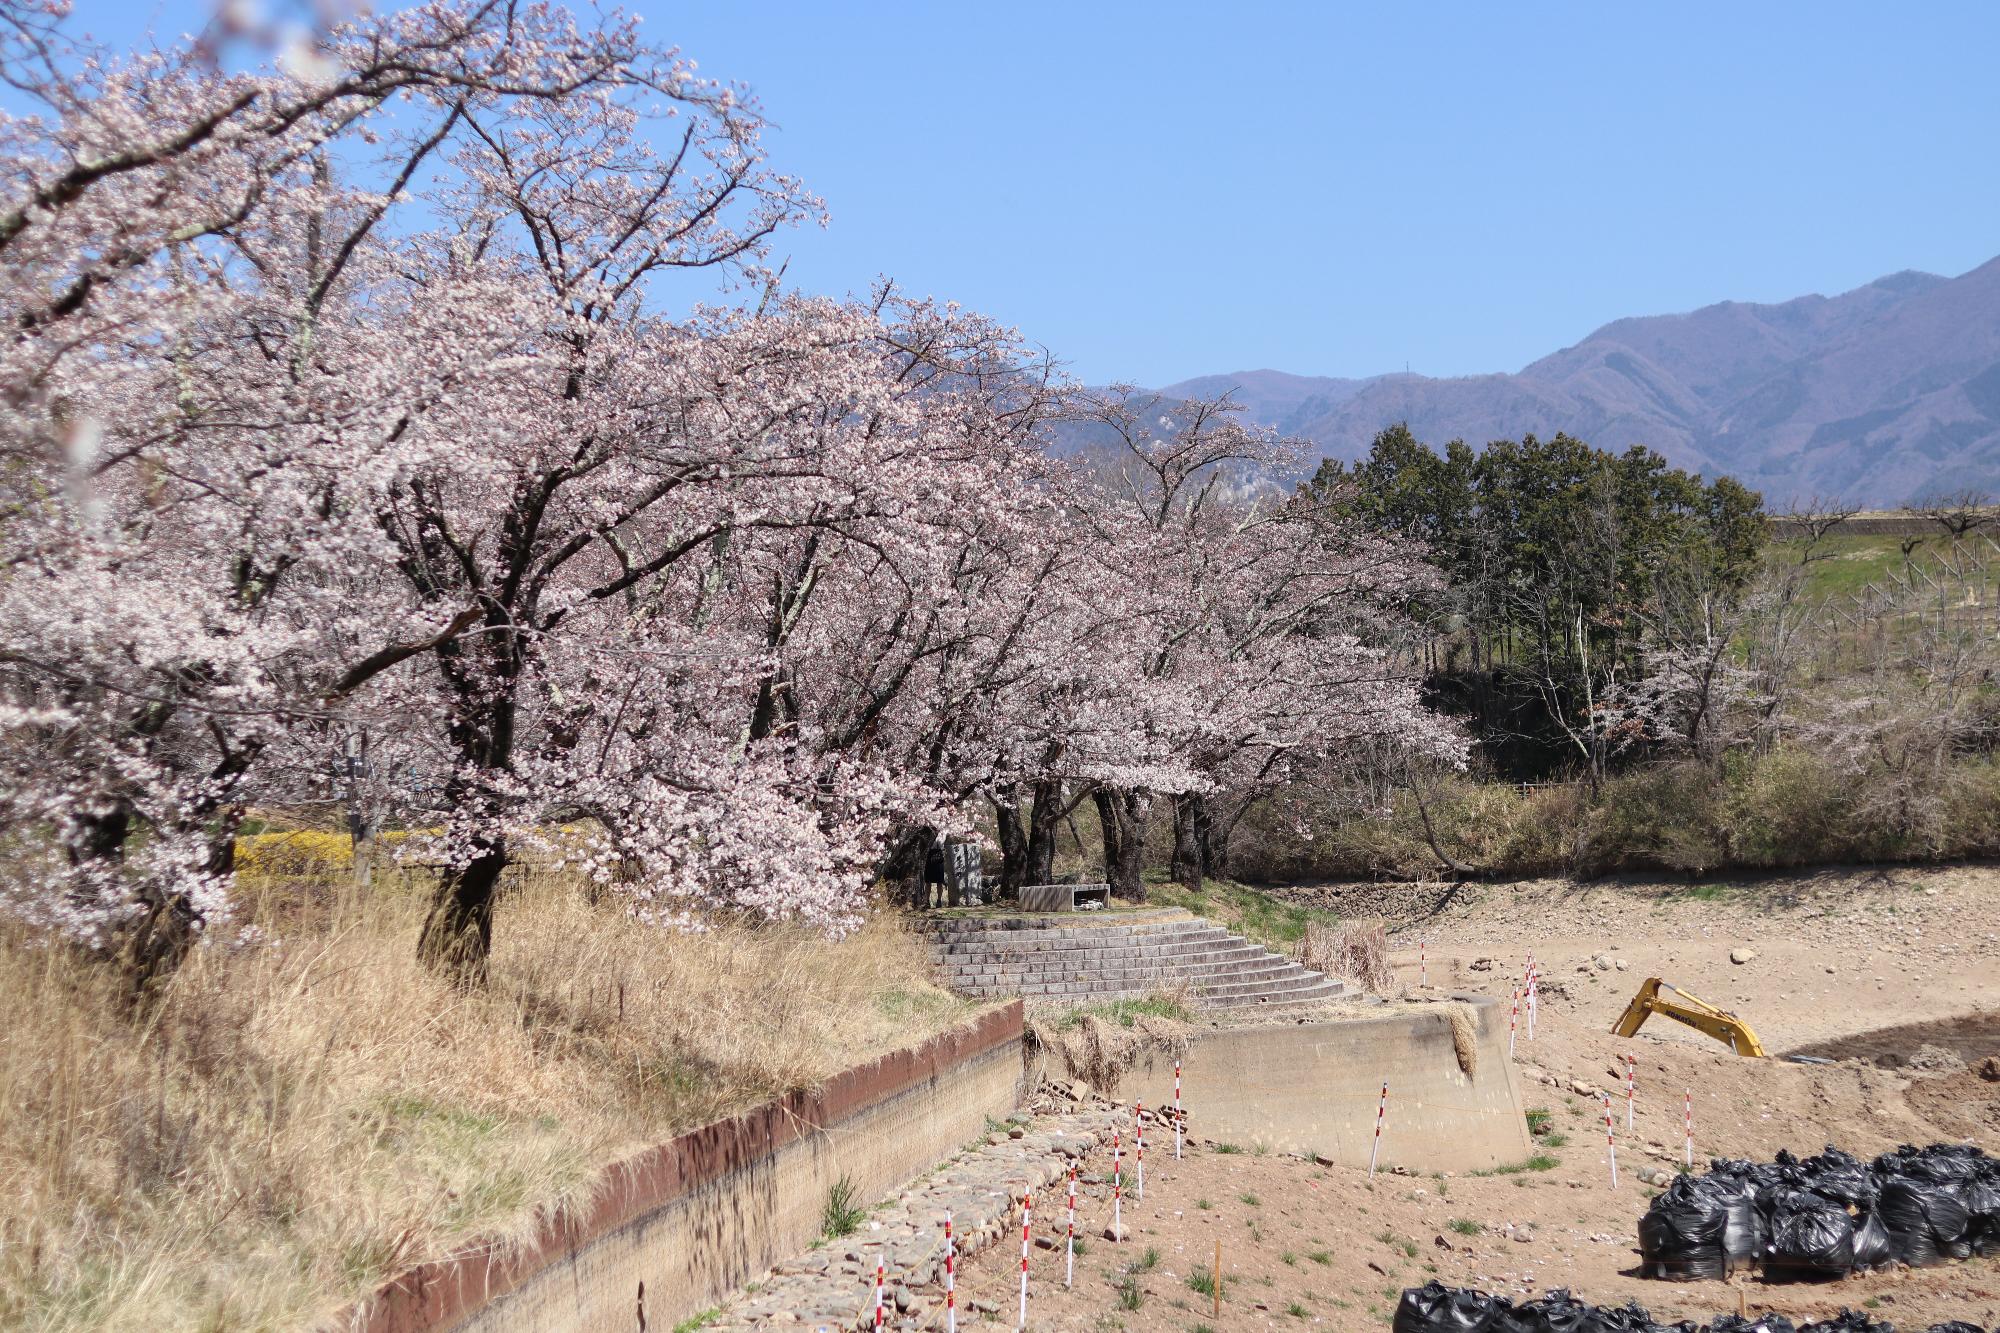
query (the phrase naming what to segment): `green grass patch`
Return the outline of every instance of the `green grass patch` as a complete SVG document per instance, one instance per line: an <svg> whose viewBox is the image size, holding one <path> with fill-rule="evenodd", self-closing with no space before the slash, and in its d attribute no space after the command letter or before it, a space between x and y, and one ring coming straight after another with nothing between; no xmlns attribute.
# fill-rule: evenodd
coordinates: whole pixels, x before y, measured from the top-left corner
<svg viewBox="0 0 2000 1333"><path fill-rule="evenodd" d="M1198 1266L1186 1277L1186 1285L1198 1294L1215 1299L1227 1298L1226 1281L1206 1266Z"/></svg>
<svg viewBox="0 0 2000 1333"><path fill-rule="evenodd" d="M1142 1018L1149 1017L1185 1022L1191 1021L1193 1015L1188 1006L1169 996L1146 996L1117 1000L1079 1007L1067 1011L1053 1023L1057 1030L1069 1030L1080 1026L1085 1017L1094 1017L1103 1022L1130 1029Z"/></svg>
<svg viewBox="0 0 2000 1333"><path fill-rule="evenodd" d="M1176 881L1163 879L1147 886L1150 903L1185 908L1253 941L1274 948L1297 945L1304 938L1308 924L1316 921L1334 923L1339 917L1330 911L1289 903L1270 894L1233 881L1208 879L1200 893L1192 893Z"/></svg>
<svg viewBox="0 0 2000 1333"><path fill-rule="evenodd" d="M1860 594L1869 582L1881 583L1891 574L1902 575L1906 558L1901 550L1902 537L1891 534L1869 535L1836 532L1822 539L1816 551L1830 553L1827 558L1814 560L1808 567L1803 592L1811 600ZM1772 542L1772 558L1787 565L1795 563L1803 543L1798 541ZM1928 564L1928 548L1949 546L1941 531L1938 537L1926 537L1923 549L1912 553L1911 560Z"/></svg>
<svg viewBox="0 0 2000 1333"><path fill-rule="evenodd" d="M707 1326L720 1317L721 1313L720 1308L711 1308L696 1314L674 1325L673 1333L693 1333Z"/></svg>
<svg viewBox="0 0 2000 1333"><path fill-rule="evenodd" d="M1560 1164L1560 1159L1547 1154L1537 1154L1517 1163L1511 1163L1493 1168L1474 1171L1468 1174L1481 1177L1520 1175L1531 1172L1544 1172L1556 1169Z"/></svg>
<svg viewBox="0 0 2000 1333"><path fill-rule="evenodd" d="M1448 1224L1451 1231L1464 1236L1474 1236L1482 1233L1484 1229L1482 1224L1469 1219L1451 1219Z"/></svg>
<svg viewBox="0 0 2000 1333"><path fill-rule="evenodd" d="M1717 903L1730 901L1740 896L1740 890L1735 886L1723 883L1705 883L1685 886L1674 891L1672 896L1678 899L1708 903Z"/></svg>
<svg viewBox="0 0 2000 1333"><path fill-rule="evenodd" d="M855 1187L850 1177L844 1175L833 1183L823 1204L821 1233L822 1239L838 1239L853 1234L866 1216L866 1210L855 1203Z"/></svg>

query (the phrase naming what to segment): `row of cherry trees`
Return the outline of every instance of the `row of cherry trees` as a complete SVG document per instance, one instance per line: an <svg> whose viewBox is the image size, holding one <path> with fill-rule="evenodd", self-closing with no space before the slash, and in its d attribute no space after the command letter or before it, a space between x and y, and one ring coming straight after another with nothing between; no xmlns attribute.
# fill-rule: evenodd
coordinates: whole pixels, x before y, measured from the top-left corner
<svg viewBox="0 0 2000 1333"><path fill-rule="evenodd" d="M1400 605L1428 575L1316 497L1259 489L1253 478L1283 453L1220 406L1077 394L1011 333L957 309L880 290L864 301L788 295L763 264L778 229L820 218L816 199L765 161L755 104L617 18L585 27L555 8L447 0L344 27L258 71L228 72L202 47L119 60L74 41L59 7L0 0L5 76L38 110L0 120L0 291L10 331L0 359L0 816L10 839L0 903L154 973L229 918L234 838L249 809L325 795L328 775L346 773L358 824L442 829L404 847L443 868L420 951L466 980L483 974L501 871L525 854L562 858L665 924L718 909L849 926L872 879L994 806L1003 838L1052 850L1054 819L1086 798L1099 803L1111 873L1135 891L1146 821L1162 799L1192 836L1212 801L1256 792L1366 736L1450 755L1454 741L1419 705L1397 646ZM1050 460L1042 430L1081 415L1115 434L1117 465L1081 471Z"/></svg>

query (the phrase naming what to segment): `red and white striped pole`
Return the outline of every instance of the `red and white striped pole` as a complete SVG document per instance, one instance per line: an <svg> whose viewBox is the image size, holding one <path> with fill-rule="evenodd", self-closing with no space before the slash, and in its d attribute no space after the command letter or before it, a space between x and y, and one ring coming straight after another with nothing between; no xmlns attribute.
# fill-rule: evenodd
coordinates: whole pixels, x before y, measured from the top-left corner
<svg viewBox="0 0 2000 1333"><path fill-rule="evenodd" d="M1143 1201L1144 1193L1144 1110L1142 1100L1135 1103L1135 1142L1136 1146L1135 1163L1135 1198Z"/></svg>
<svg viewBox="0 0 2000 1333"><path fill-rule="evenodd" d="M1175 1063L1174 1104L1175 1152L1177 1161L1182 1159L1182 1137L1181 1068L1181 1062L1178 1058Z"/></svg>
<svg viewBox="0 0 2000 1333"><path fill-rule="evenodd" d="M1627 1054L1626 1059L1626 1123L1629 1135L1633 1129L1635 1086L1635 1071L1636 1061L1634 1056Z"/></svg>
<svg viewBox="0 0 2000 1333"><path fill-rule="evenodd" d="M1388 1084L1383 1082L1370 1158L1369 1177L1371 1181L1376 1171L1383 1126L1386 1110L1386 1103L1388 1092Z"/></svg>
<svg viewBox="0 0 2000 1333"><path fill-rule="evenodd" d="M1076 1166L1071 1164L1068 1174L1066 1247L1066 1270L1065 1287L1073 1286L1076 1193Z"/></svg>
<svg viewBox="0 0 2000 1333"><path fill-rule="evenodd" d="M1114 1170L1113 1174L1114 1192L1114 1215L1113 1232L1114 1238L1122 1238L1122 1148L1119 1132L1114 1128Z"/></svg>
<svg viewBox="0 0 2000 1333"><path fill-rule="evenodd" d="M1027 1326L1028 1300L1028 1266L1030 1246L1031 1206L1032 1192L1028 1191L1023 1197L1022 1248L1020 1266L1020 1295L1019 1328L1024 1331Z"/></svg>
<svg viewBox="0 0 2000 1333"><path fill-rule="evenodd" d="M1520 992L1516 989L1512 994L1512 1006L1510 1016L1510 1028L1509 1051L1510 1059L1514 1058L1516 1051L1520 1004Z"/></svg>
<svg viewBox="0 0 2000 1333"><path fill-rule="evenodd" d="M1686 1164L1691 1171L1694 1163L1693 1136L1693 1124L1691 1090L1684 1090L1684 1120Z"/></svg>
<svg viewBox="0 0 2000 1333"><path fill-rule="evenodd" d="M1618 1182L1611 1102L1608 1094L1603 1094L1603 1103L1606 1131L1607 1150L1609 1163L1611 1184L1615 1190Z"/></svg>
<svg viewBox="0 0 2000 1333"><path fill-rule="evenodd" d="M1538 1011L1539 973L1531 953L1529 960L1526 993L1528 1005L1528 1038L1531 1042L1535 1039L1536 1023Z"/></svg>
<svg viewBox="0 0 2000 1333"><path fill-rule="evenodd" d="M1427 987L1427 940L1420 936L1420 987Z"/></svg>
<svg viewBox="0 0 2000 1333"><path fill-rule="evenodd" d="M885 1321L884 1292L884 1270L882 1258L878 1255L874 1284L874 1329L879 1330L884 1329Z"/></svg>
<svg viewBox="0 0 2000 1333"><path fill-rule="evenodd" d="M947 1210L944 1223L945 1237L945 1269L947 1333L956 1333L955 1284L955 1241L953 1233L951 1212Z"/></svg>

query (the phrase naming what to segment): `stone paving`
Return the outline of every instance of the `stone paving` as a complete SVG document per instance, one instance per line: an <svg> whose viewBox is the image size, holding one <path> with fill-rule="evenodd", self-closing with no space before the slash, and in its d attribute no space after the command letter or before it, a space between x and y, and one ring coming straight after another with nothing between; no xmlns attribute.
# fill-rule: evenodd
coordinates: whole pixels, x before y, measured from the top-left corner
<svg viewBox="0 0 2000 1333"><path fill-rule="evenodd" d="M832 1332L873 1329L874 1275L878 1254L884 1263L887 1327L900 1330L943 1328L944 1217L950 1211L961 1261L1007 1239L1018 1246L1021 1192L1032 1189L1038 1216L1061 1216L1062 1182L1069 1167L1109 1141L1114 1129L1130 1136L1131 1113L1108 1106L1032 1118L1019 1115L871 1212L853 1235L825 1242L776 1266L764 1280L734 1297L702 1328L709 1333L745 1333L783 1328Z"/></svg>

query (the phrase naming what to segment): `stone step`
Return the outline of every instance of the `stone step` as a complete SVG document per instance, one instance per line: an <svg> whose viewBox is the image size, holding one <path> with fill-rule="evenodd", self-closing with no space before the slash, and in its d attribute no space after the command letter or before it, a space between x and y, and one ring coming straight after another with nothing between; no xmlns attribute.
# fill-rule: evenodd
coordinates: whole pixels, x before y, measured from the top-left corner
<svg viewBox="0 0 2000 1333"><path fill-rule="evenodd" d="M1053 948L1009 949L1002 946L979 945L931 950L935 958L954 960L989 960L1016 963L1040 961L1068 961L1131 957L1184 958L1247 950L1261 953L1269 951L1236 937L1219 935L1215 938L1156 943L1107 942L1060 949Z"/></svg>
<svg viewBox="0 0 2000 1333"><path fill-rule="evenodd" d="M1184 982L1199 989L1218 983L1262 976L1296 967L1289 960L1268 956L1260 958L1238 958L1210 963L1169 966L1145 961L1112 966L1011 968L1002 966L958 967L943 969L944 978L955 985L1010 981L1023 983L1102 978L1133 984L1170 984Z"/></svg>
<svg viewBox="0 0 2000 1333"><path fill-rule="evenodd" d="M1343 983L1326 979L1311 985L1259 995L1226 997L1209 1002L1209 1007L1234 1009L1252 1007L1271 1008L1331 1002L1347 998L1349 993Z"/></svg>
<svg viewBox="0 0 2000 1333"><path fill-rule="evenodd" d="M1248 995L1268 994L1316 983L1317 975L1301 970L1297 972L1275 972L1267 975L1237 980L1232 980L1201 988L1198 995L1205 1002Z"/></svg>
<svg viewBox="0 0 2000 1333"><path fill-rule="evenodd" d="M1047 940L1101 933L1145 934L1189 928L1215 928L1205 919L1182 913L1175 916L1134 921L1110 921L1086 915L1074 919L1074 924L1014 924L1006 922L918 922L915 928L936 938L955 941L968 939L1005 938L1024 940Z"/></svg>
<svg viewBox="0 0 2000 1333"><path fill-rule="evenodd" d="M1072 959L1112 955L1162 957L1180 956L1224 948L1239 948L1243 945L1222 935L1210 938L1177 940L1160 942L1113 940L1081 942L1063 947L1043 946L1020 948L999 944L978 944L932 949L933 956L943 958L1003 960L1013 962L1041 959Z"/></svg>
<svg viewBox="0 0 2000 1333"><path fill-rule="evenodd" d="M1070 936L1054 939L1022 939L1006 936L984 937L951 941L932 941L932 951L959 954L987 954L1009 956L1074 953L1107 948L1163 950L1187 949L1229 942L1233 937L1218 928L1210 928L1170 932L1114 932L1103 935Z"/></svg>
<svg viewBox="0 0 2000 1333"><path fill-rule="evenodd" d="M1198 1006L1215 1008L1272 1007L1328 1002L1348 994L1345 984L1311 971L1290 958L1177 908L1158 915L1125 921L1051 926L1038 917L1016 921L957 922L932 932L932 954L946 983L962 993L981 997L1017 994L1036 1002L1087 1001L1140 996L1154 990L1189 987Z"/></svg>
<svg viewBox="0 0 2000 1333"><path fill-rule="evenodd" d="M1148 964L1171 968L1200 966L1235 961L1248 961L1269 955L1267 951L1253 945L1206 943L1184 947L1109 948L1055 952L1037 952L1014 955L985 951L934 951L933 962L944 968L982 967L1091 969L1136 964Z"/></svg>

